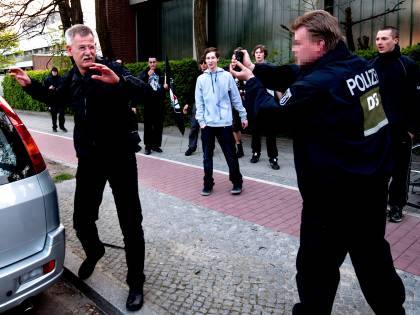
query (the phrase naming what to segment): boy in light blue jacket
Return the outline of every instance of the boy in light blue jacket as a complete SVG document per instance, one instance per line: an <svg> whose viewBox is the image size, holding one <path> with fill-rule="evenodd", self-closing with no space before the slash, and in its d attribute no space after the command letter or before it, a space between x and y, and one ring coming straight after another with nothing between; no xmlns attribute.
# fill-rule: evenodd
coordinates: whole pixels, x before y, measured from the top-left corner
<svg viewBox="0 0 420 315"><path fill-rule="evenodd" d="M237 195L242 192L242 176L239 169L238 159L236 155L235 143L232 131L232 105L239 113L243 128L246 128L248 124L246 111L242 104L241 98L235 82L231 74L217 66L219 55L217 48L209 47L204 53L208 69L198 77L195 90L196 118L200 125L203 150L204 178L204 185L201 195L206 196L210 195L214 186L213 171L213 154L215 146L215 139L217 139L226 159L229 169L229 179L234 184L230 194Z"/></svg>

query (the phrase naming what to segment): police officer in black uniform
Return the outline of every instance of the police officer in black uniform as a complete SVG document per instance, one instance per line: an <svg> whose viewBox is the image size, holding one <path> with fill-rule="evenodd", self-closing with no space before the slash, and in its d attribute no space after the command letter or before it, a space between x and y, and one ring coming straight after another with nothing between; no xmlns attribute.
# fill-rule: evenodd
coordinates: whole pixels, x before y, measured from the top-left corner
<svg viewBox="0 0 420 315"><path fill-rule="evenodd" d="M84 25L74 25L66 31L67 52L73 58L75 65L63 79L63 84L55 91L48 90L35 80L31 80L25 72L18 68L10 70L12 74L25 91L38 100L46 102L52 97L59 97L63 102L70 103L74 110L74 144L78 160L73 222L76 233L86 254L86 258L81 265L78 272L80 279L87 279L93 272L96 264L106 251L99 237L95 222L98 218L98 213L107 180L113 193L120 225L124 238L127 266L127 283L129 287L129 293L126 304L127 310L134 311L140 309L143 304L144 263L145 247L142 225L142 214L138 191L137 167L135 153L138 148L138 140L132 138L130 119L131 111L128 100L137 96L145 95L151 87L134 77L118 63L98 60L96 56L96 48L92 30Z"/></svg>
<svg viewBox="0 0 420 315"><path fill-rule="evenodd" d="M295 164L299 188L303 201L299 249L297 259L297 284L300 300L293 308L293 314L330 314L333 304L340 277L339 269L348 252L351 259L362 290L369 304L376 314L405 314L403 306L405 295L404 286L394 267L389 244L384 238L386 219L387 189L390 167L390 145L389 130L379 94L378 78L374 69L368 66L365 61L351 54L343 42L337 20L325 11L319 10L306 13L296 19L292 26L294 33L293 51L299 67L284 66L252 65L247 54L241 72L234 72L233 67L237 62L232 61L231 72L240 79L245 80L247 97L254 105L258 115L265 117L277 117L278 126L287 126L293 138ZM279 104L265 89L285 91ZM364 220L354 220L362 214Z"/></svg>
<svg viewBox="0 0 420 315"><path fill-rule="evenodd" d="M407 202L408 196L408 186L410 170L412 140L416 134L420 131L420 125L419 121L420 113L419 107L420 87L420 70L417 64L407 56L401 55L399 44L399 32L395 27L387 26L378 31L376 38L376 45L378 49L378 56L371 61L371 65L375 68L380 80L380 88L384 110L390 123L394 163L389 190L388 203L390 207L389 220L396 223L402 221L403 215L403 209Z"/></svg>

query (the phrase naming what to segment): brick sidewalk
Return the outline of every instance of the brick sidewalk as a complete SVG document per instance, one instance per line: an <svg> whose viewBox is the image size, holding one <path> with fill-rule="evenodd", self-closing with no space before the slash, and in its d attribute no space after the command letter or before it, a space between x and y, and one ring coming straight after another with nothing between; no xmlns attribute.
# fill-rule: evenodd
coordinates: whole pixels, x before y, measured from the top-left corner
<svg viewBox="0 0 420 315"><path fill-rule="evenodd" d="M175 162L144 155L138 154L137 159L139 167L139 180L140 184L189 202L251 222L255 223L280 232L295 236L299 235L301 200L299 192L294 188L265 182L247 177L244 182L244 190L240 197L229 195L231 184L227 175L221 172L215 172L214 176L216 185L211 196L205 198L200 195L203 173L202 169L182 163ZM401 224L387 223L386 239L390 242L395 265L399 269L420 276L420 218L412 215L407 215ZM31 132L44 156L54 160L75 165L76 161L72 140L67 138L40 132L32 131Z"/></svg>

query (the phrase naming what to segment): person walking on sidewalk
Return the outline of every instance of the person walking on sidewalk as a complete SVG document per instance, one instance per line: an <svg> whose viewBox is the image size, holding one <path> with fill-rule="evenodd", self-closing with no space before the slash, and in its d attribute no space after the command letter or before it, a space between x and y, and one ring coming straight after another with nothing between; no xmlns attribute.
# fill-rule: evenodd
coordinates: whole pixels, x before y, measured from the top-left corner
<svg viewBox="0 0 420 315"><path fill-rule="evenodd" d="M390 208L389 215L390 222L401 222L403 217L403 209L407 202L408 198L408 187L410 171L411 153L412 142L414 135L418 133L420 125L419 118L420 113L418 100L420 95L420 72L419 68L413 60L406 56L401 55L399 44L399 30L393 27L387 26L377 31L376 42L376 46L378 50L378 56L371 61L371 64L375 69L379 77L380 88L384 109L390 124L393 149L394 166L392 171L388 197L388 203Z"/></svg>
<svg viewBox="0 0 420 315"><path fill-rule="evenodd" d="M229 179L234 184L230 194L239 195L242 191L242 176L240 172L238 159L235 152L235 143L232 131L232 106L238 111L244 128L248 126L246 111L242 104L241 98L232 75L228 72L218 67L219 55L217 48L211 47L206 49L204 54L208 68L205 72L198 77L195 90L196 118L200 125L203 150L204 178L204 186L201 193L204 197L210 195L214 185L213 172L213 155L215 147L215 138L217 138L226 160L229 168Z"/></svg>
<svg viewBox="0 0 420 315"><path fill-rule="evenodd" d="M190 122L189 143L188 148L185 153L185 156L190 156L196 151L197 147L199 131L200 131L200 126L196 118L195 119L196 109L195 103L192 107L191 114ZM201 56L199 62L199 72L197 77L201 74L207 69L207 65L205 61L205 56ZM189 106L187 103L183 108L183 113L187 115ZM195 89L195 85L194 83L194 87Z"/></svg>
<svg viewBox="0 0 420 315"><path fill-rule="evenodd" d="M65 123L65 106L60 99L56 98L47 104L51 114L52 122L52 130L57 133L57 117L58 115L59 127L62 131L67 132L67 130L64 125ZM51 90L56 90L61 85L62 79L58 74L58 70L56 67L52 67L50 75L44 80L44 86Z"/></svg>
<svg viewBox="0 0 420 315"><path fill-rule="evenodd" d="M152 56L148 58L148 67L139 74L139 78L144 82L150 85L152 90L144 101L144 139L145 149L144 153L147 155L151 154L152 150L159 153L163 153L161 148L162 142L163 126L165 114L165 105L164 101L165 97L165 91L168 90L168 85L164 82L164 78L161 72L157 67L158 63L156 57Z"/></svg>
<svg viewBox="0 0 420 315"><path fill-rule="evenodd" d="M379 93L379 81L376 71L364 60L351 54L343 41L337 19L324 10L316 10L297 17L291 28L294 33L293 50L298 67L289 65L278 67L261 64L252 65L248 56L243 60L246 67L232 60L231 71L235 76L246 81L246 98L255 105L258 115L273 117L279 121L279 126L287 126L293 138L294 157L299 190L303 200L300 234L300 243L296 263L297 272L296 279L300 302L294 305L292 314L330 314L340 279L340 267L349 252L362 292L375 314L406 314L403 305L405 298L404 286L394 267L389 243L385 240L386 211L389 175L391 168L391 142L388 124ZM285 92L279 102L275 101L265 88ZM240 73L232 69L237 63L242 68Z"/></svg>
<svg viewBox="0 0 420 315"><path fill-rule="evenodd" d="M250 121L252 132L251 146L252 150L252 157L250 160L251 163L258 163L261 153L261 136L263 129L265 130L266 138L267 155L268 155L271 168L275 170L279 170L280 168L278 164L278 151L276 143L276 136L273 126L266 126L262 128L261 124L258 123L256 117L251 114L248 115L253 118ZM268 54L267 48L264 45L260 44L255 46L252 53L255 59L256 63L266 63L265 59ZM277 95L273 90L268 90L269 93L278 100Z"/></svg>
<svg viewBox="0 0 420 315"><path fill-rule="evenodd" d="M131 143L129 96L136 97L145 95L151 87L133 76L119 64L97 59L93 32L88 26L78 24L71 27L65 33L68 54L73 58L75 64L64 79L62 85L53 93L38 82L32 79L20 68L11 69L11 73L28 94L41 101L49 100L53 94L74 107L74 144L78 160L73 220L75 230L86 254L86 258L80 266L78 273L80 279L85 280L91 276L97 263L105 253L105 248L99 237L96 223L105 185L108 180L113 193L120 225L124 239L127 267L127 282L129 289L126 307L130 312L140 309L143 304L143 297L145 245L142 227L142 211L138 191L137 167L135 153L137 143Z"/></svg>

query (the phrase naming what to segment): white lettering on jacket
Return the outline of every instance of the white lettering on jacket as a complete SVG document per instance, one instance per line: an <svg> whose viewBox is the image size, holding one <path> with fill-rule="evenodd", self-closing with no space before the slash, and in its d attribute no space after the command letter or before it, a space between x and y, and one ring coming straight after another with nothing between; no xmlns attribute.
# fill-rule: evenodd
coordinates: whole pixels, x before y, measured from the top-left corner
<svg viewBox="0 0 420 315"><path fill-rule="evenodd" d="M360 91L362 92L371 87L379 83L378 77L376 72L373 68L366 71L356 75L354 78L347 79L346 82L352 96L354 96L354 89L356 88Z"/></svg>

